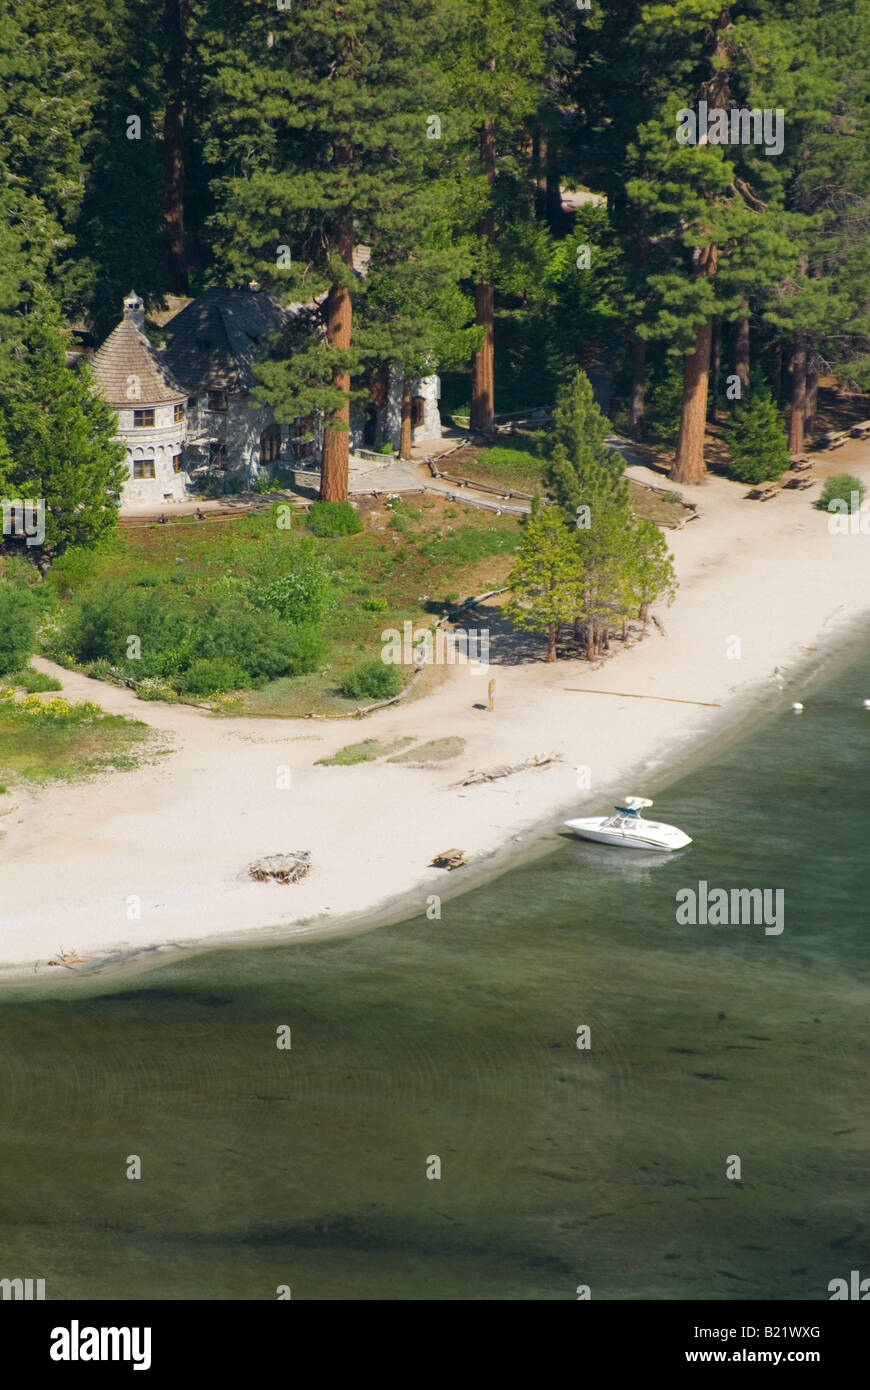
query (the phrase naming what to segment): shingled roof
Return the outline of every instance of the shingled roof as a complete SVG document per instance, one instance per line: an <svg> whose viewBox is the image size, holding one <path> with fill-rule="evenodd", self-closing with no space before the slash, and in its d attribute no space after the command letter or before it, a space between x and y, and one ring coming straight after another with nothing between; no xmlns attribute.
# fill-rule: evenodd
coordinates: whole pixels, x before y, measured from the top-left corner
<svg viewBox="0 0 870 1390"><path fill-rule="evenodd" d="M168 368L192 395L210 389L223 389L233 392L248 392L256 383L253 368L254 358L266 348L268 335L282 329L293 315L293 309L283 309L267 291L215 287L205 291L166 324L167 341L164 353Z"/></svg>
<svg viewBox="0 0 870 1390"><path fill-rule="evenodd" d="M130 408L131 404L153 405L182 401L188 394L176 381L146 337L129 316L125 316L93 356L92 365L97 384L106 401L113 406ZM139 379L135 399L129 394L131 376Z"/></svg>

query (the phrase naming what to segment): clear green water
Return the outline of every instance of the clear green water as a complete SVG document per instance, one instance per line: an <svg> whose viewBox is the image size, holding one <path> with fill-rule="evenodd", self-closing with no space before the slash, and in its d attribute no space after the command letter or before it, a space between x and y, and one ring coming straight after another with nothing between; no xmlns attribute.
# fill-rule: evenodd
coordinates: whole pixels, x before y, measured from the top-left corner
<svg viewBox="0 0 870 1390"><path fill-rule="evenodd" d="M826 1299L828 1282L862 1266L870 1276L868 1174L868 801L870 654L848 673L808 684L804 715L782 714L660 796L655 813L686 828L696 843L676 857L648 859L567 841L546 857L446 905L440 923L420 919L332 942L208 954L124 980L75 982L65 993L7 992L0 1013L0 1276L45 1277L48 1297L270 1299L286 1283L295 1299L575 1299L577 1284L589 1284L593 1299ZM712 886L786 888L784 934L767 937L761 927L677 926L674 893L703 879ZM728 1155L741 1156L742 1181L725 1179ZM129 1154L142 1156L142 1180L125 1178ZM591 1026L591 1051L576 1049L577 1025ZM274 1046L280 1024L292 1027L292 1050ZM427 1156L440 1156L442 1179L426 1179Z"/></svg>

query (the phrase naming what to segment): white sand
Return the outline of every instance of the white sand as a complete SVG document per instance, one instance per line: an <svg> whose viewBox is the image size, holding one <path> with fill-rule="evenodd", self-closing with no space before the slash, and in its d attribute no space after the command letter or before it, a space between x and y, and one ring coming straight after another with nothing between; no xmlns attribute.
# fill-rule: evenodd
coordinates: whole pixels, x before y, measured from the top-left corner
<svg viewBox="0 0 870 1390"><path fill-rule="evenodd" d="M831 536L826 518L808 505L819 492L784 492L768 503L745 501L743 487L717 479L682 492L701 506L703 516L669 537L682 585L673 607L658 612L668 635L657 632L595 669L582 660L494 667L496 711L474 709L486 700L487 676L454 667L432 695L361 720L219 719L191 708L139 702L132 693L51 668L63 680L64 693L146 721L172 738L172 754L137 771L0 798L6 835L1 838L0 966L68 978L45 963L61 949L97 960L169 942L178 946L244 934L249 942L314 930L404 898L408 914L425 909L428 893L455 893L474 879L473 867L449 873L427 867L437 852L457 846L478 862L500 849L523 854L540 825L557 828L563 814L585 805L606 813L610 788L641 795L664 780L690 745L723 732L746 708L746 696L777 695L776 666L785 674L782 702L813 697L787 681L833 639L845 641L857 618L870 616L870 535ZM389 740L405 735L426 739L455 735L465 738L467 750L451 763L424 770L399 765L313 766L316 759L369 736ZM305 881L293 886L254 883L245 877L248 864L264 854L309 849L314 867ZM560 753L564 762L482 786L450 789L463 773L550 753ZM855 471L870 483L868 446L851 444L824 459L823 472ZM721 703L715 708L567 692L578 686ZM577 765L591 768L591 791L577 791ZM291 768L291 789L276 787L281 765ZM741 659L728 658L729 641L740 638ZM132 897L141 899L141 918L128 919Z"/></svg>

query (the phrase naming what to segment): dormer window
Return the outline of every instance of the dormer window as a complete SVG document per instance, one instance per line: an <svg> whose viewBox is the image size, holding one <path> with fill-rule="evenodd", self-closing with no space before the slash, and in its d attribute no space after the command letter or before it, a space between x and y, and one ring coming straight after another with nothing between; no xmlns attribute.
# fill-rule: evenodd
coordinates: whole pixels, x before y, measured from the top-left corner
<svg viewBox="0 0 870 1390"><path fill-rule="evenodd" d="M174 423L179 423L184 421L185 417L185 408L184 404L176 404L174 408Z"/></svg>
<svg viewBox="0 0 870 1390"><path fill-rule="evenodd" d="M133 412L133 422L134 428L139 428L154 427L155 419L155 412L153 408L148 409L135 409Z"/></svg>
<svg viewBox="0 0 870 1390"><path fill-rule="evenodd" d="M225 390L214 390L208 392L208 409L214 411L227 411L227 394Z"/></svg>

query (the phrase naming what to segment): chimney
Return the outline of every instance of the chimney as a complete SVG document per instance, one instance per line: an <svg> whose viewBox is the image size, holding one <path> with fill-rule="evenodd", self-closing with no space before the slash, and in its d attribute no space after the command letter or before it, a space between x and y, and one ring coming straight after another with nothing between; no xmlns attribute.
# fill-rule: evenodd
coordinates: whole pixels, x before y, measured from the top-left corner
<svg viewBox="0 0 870 1390"><path fill-rule="evenodd" d="M144 303L132 289L123 302L124 318L131 320L140 331L144 330L145 317Z"/></svg>

